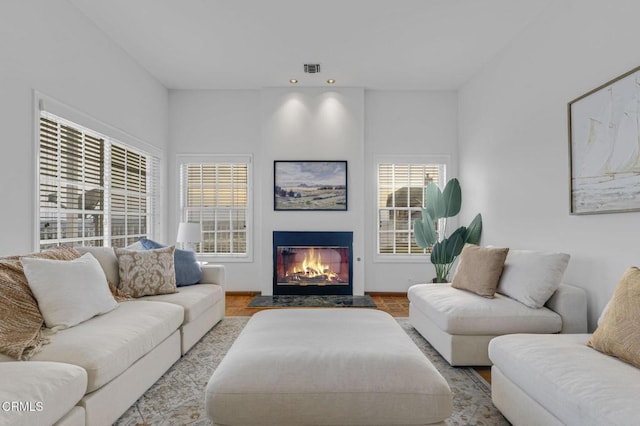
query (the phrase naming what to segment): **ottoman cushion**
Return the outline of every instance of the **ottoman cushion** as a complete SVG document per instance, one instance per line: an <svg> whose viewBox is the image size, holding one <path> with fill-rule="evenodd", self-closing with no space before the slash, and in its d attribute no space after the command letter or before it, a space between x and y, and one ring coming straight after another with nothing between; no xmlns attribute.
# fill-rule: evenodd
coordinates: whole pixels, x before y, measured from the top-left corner
<svg viewBox="0 0 640 426"><path fill-rule="evenodd" d="M421 425L441 422L450 416L452 411L452 396L446 381L390 315L377 310L340 308L336 309L292 309L264 311L253 316L210 379L205 395L206 411L216 425Z"/></svg>

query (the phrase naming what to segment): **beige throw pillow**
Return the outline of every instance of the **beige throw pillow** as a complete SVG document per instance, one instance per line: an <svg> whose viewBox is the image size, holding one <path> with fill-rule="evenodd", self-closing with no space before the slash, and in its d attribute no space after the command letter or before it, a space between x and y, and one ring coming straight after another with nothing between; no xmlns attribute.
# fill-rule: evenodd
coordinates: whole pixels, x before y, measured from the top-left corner
<svg viewBox="0 0 640 426"><path fill-rule="evenodd" d="M135 251L124 249L116 248L115 253L118 260L120 284L119 289L133 297L139 297L150 295L177 293L174 264L174 256L175 246L170 246L165 248L140 251Z"/></svg>
<svg viewBox="0 0 640 426"><path fill-rule="evenodd" d="M619 281L600 324L587 344L591 347L606 354L614 356L637 367L640 367L640 269L636 267L629 267Z"/></svg>
<svg viewBox="0 0 640 426"><path fill-rule="evenodd" d="M489 298L493 298L500 278L509 249L507 248L497 248L481 247L469 244L466 244L461 253L459 259L459 263L452 282L452 287L473 292L481 296Z"/></svg>

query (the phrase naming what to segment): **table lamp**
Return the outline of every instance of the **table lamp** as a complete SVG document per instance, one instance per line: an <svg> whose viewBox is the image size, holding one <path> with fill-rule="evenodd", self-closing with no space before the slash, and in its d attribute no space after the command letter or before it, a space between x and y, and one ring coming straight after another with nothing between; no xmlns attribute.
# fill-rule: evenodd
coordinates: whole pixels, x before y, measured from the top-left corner
<svg viewBox="0 0 640 426"><path fill-rule="evenodd" d="M201 242L201 227L200 223L195 223L181 222L179 224L177 236L176 241L179 243L183 243L185 248L195 252L195 244Z"/></svg>

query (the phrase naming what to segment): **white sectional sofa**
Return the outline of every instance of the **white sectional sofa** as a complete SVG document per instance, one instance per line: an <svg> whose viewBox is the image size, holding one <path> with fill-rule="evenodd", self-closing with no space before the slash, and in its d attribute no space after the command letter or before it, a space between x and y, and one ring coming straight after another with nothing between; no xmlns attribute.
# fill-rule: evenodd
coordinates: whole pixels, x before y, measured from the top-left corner
<svg viewBox="0 0 640 426"><path fill-rule="evenodd" d="M638 402L640 391L640 369L611 356L606 355L586 346L591 334L543 335L519 334L497 337L489 345L489 356L494 364L492 368L492 399L495 405L512 424L519 425L538 425L542 426L563 425L627 425L638 424L640 409Z"/></svg>
<svg viewBox="0 0 640 426"><path fill-rule="evenodd" d="M640 312L640 268L629 267L618 282L614 294L601 314L594 334L548 335L521 334L497 337L489 343L489 356L494 364L492 368L492 399L497 408L515 425L639 425L640 413L639 399L640 391L640 333L638 327L638 319Z"/></svg>
<svg viewBox="0 0 640 426"><path fill-rule="evenodd" d="M452 284L418 284L409 288L408 293L410 304L410 322L451 365L464 366L486 366L491 365L487 350L489 342L496 336L518 333L583 333L587 331L587 303L585 290L561 282L570 258L569 254L524 250L513 250L492 247L464 246Z"/></svg>
<svg viewBox="0 0 640 426"><path fill-rule="evenodd" d="M200 283L185 287L178 287L178 293L144 297L130 301L121 302L116 309L51 335L50 342L28 361L21 362L0 353L0 375L3 379L0 385L0 395L4 401L42 401L43 410L24 413L19 410L10 410L0 414L0 424L47 425L110 425L120 416L192 346L212 327L223 318L225 305L224 282L225 278L224 267L219 265L203 265ZM99 261L112 283L118 273L117 259L106 249L89 249ZM3 377L17 377L15 382L5 381Z"/></svg>
<svg viewBox="0 0 640 426"><path fill-rule="evenodd" d="M537 309L528 307L511 298L497 293L492 300L470 292L454 288L449 284L417 284L408 289L410 324L453 366L488 366L492 364L488 354L488 344L495 336L517 333L584 333L587 329L587 319L586 294L583 289L565 284L561 285L544 307Z"/></svg>

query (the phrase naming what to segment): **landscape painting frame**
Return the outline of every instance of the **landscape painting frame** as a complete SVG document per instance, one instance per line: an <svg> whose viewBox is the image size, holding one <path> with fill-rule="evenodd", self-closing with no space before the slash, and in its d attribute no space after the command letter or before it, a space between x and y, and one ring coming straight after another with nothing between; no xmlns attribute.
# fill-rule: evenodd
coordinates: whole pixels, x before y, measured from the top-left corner
<svg viewBox="0 0 640 426"><path fill-rule="evenodd" d="M274 210L279 211L348 211L348 172L347 161L302 160L298 161L282 160L275 160L274 165Z"/></svg>
<svg viewBox="0 0 640 426"><path fill-rule="evenodd" d="M570 214L575 215L640 211L640 67L636 67L568 103L570 182Z"/></svg>

